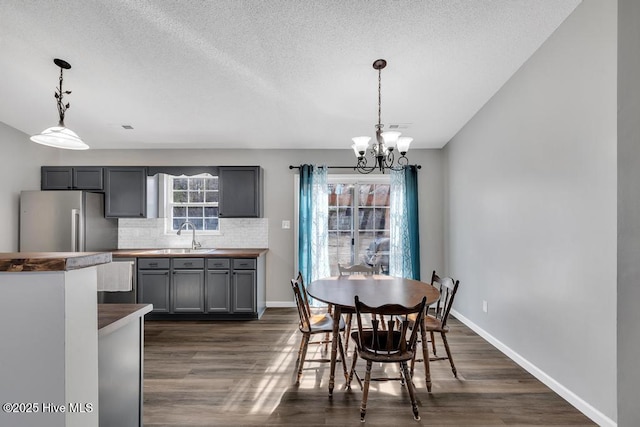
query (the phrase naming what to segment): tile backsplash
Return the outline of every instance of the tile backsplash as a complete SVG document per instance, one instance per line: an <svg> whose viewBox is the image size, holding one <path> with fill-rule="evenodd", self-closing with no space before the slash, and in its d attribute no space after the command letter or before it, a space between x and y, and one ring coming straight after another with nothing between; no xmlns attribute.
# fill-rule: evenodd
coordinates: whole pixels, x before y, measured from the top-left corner
<svg viewBox="0 0 640 427"><path fill-rule="evenodd" d="M128 219L120 218L118 222L118 249L164 248L186 248L191 246L192 229L184 230L179 237L176 233L165 234L165 218L158 218L140 219L136 218ZM268 248L268 218L226 218L219 220L220 230L220 235L205 235L196 231L196 240L200 242L203 248Z"/></svg>

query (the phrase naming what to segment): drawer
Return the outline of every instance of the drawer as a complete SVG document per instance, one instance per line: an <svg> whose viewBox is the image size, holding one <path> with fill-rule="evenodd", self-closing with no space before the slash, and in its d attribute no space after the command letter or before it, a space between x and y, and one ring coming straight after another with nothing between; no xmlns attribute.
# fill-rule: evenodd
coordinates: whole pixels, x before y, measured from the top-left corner
<svg viewBox="0 0 640 427"><path fill-rule="evenodd" d="M204 269L204 258L173 258L173 269Z"/></svg>
<svg viewBox="0 0 640 427"><path fill-rule="evenodd" d="M244 269L256 269L256 259L255 259L236 258L238 259L233 259L233 268L234 270L239 269L239 270Z"/></svg>
<svg viewBox="0 0 640 427"><path fill-rule="evenodd" d="M170 269L170 258L138 258L138 269Z"/></svg>
<svg viewBox="0 0 640 427"><path fill-rule="evenodd" d="M229 269L230 267L230 260L225 258L208 258L207 261L207 268L210 269Z"/></svg>

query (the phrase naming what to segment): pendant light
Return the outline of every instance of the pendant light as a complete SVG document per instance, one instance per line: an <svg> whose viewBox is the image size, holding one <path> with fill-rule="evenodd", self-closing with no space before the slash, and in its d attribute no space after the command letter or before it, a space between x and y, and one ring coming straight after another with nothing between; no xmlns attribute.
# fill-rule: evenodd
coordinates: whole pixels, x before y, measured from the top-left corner
<svg viewBox="0 0 640 427"><path fill-rule="evenodd" d="M31 136L31 141L44 145L62 149L81 150L89 149L89 146L81 140L79 136L69 128L65 127L64 120L65 112L70 106L69 102L65 105L62 100L64 95L71 94L71 91L63 91L62 87L63 83L63 70L72 68L68 62L56 58L53 63L60 68L59 86L54 94L56 99L59 116L59 122L57 126L50 127L46 129L40 134Z"/></svg>

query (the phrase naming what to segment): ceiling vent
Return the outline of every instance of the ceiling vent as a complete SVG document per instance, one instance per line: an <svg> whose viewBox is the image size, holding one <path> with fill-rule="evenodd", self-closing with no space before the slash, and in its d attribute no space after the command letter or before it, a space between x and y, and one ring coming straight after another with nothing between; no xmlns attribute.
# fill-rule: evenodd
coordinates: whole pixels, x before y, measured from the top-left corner
<svg viewBox="0 0 640 427"><path fill-rule="evenodd" d="M396 124L391 124L387 127L390 129L407 129L410 127L411 123L398 123Z"/></svg>

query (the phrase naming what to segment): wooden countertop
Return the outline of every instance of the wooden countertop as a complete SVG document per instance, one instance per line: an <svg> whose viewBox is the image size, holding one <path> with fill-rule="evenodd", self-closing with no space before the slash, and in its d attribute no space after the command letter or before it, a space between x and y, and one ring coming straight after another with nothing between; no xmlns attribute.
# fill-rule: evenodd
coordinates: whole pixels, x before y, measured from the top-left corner
<svg viewBox="0 0 640 427"><path fill-rule="evenodd" d="M0 253L0 272L34 272L57 271L66 271L79 269L112 262L112 256L111 252L11 252L9 253Z"/></svg>
<svg viewBox="0 0 640 427"><path fill-rule="evenodd" d="M98 304L98 334L101 335L108 334L143 316L147 313L151 312L153 305L151 304Z"/></svg>
<svg viewBox="0 0 640 427"><path fill-rule="evenodd" d="M205 258L256 258L266 253L268 249L251 248L231 249L212 249L208 252L201 251L188 253L162 252L166 249L120 249L112 252L113 258L163 258L172 257Z"/></svg>

